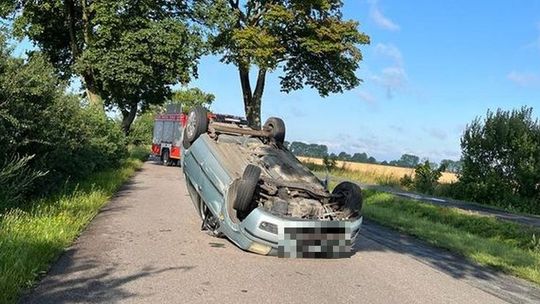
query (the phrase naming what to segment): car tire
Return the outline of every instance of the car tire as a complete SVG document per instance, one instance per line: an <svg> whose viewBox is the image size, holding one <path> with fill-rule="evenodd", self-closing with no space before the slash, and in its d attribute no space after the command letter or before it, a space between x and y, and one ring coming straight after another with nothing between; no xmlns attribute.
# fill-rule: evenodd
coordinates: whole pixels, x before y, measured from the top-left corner
<svg viewBox="0 0 540 304"><path fill-rule="evenodd" d="M273 141L281 145L284 143L285 139L286 130L284 121L282 119L275 117L271 117L266 120L266 121L262 129L270 132L270 136Z"/></svg>
<svg viewBox="0 0 540 304"><path fill-rule="evenodd" d="M236 197L232 207L238 212L243 213L248 213L251 211L253 198L261 173L261 169L257 166L249 164L246 168L243 173L242 178L238 181L238 185L236 193Z"/></svg>
<svg viewBox="0 0 540 304"><path fill-rule="evenodd" d="M358 215L360 216L363 202L362 196L361 189L357 184L350 182L345 181L337 185L332 192L332 195L338 197L338 199L342 204L342 210L347 217Z"/></svg>
<svg viewBox="0 0 540 304"><path fill-rule="evenodd" d="M201 106L197 106L191 110L188 115L187 123L184 129L183 140L183 144L186 149L190 147L193 142L202 134L206 133L208 129L208 121L207 110Z"/></svg>

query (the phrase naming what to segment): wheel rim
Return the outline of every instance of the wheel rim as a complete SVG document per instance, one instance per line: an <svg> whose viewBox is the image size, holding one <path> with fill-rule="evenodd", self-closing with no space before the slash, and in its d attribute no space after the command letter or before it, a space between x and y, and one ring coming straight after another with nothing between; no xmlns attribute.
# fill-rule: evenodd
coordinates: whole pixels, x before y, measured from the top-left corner
<svg viewBox="0 0 540 304"><path fill-rule="evenodd" d="M188 119L188 123L186 127L186 131L188 138L193 138L195 133L195 127L196 115L194 111L190 113Z"/></svg>

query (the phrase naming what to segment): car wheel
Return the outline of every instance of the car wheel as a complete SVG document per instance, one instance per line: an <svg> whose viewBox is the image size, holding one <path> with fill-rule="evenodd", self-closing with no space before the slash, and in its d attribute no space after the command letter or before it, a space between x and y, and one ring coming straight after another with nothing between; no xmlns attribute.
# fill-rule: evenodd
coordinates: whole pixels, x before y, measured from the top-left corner
<svg viewBox="0 0 540 304"><path fill-rule="evenodd" d="M361 188L357 184L345 181L337 185L332 192L332 195L337 197L342 204L342 210L347 217L359 215L361 210L363 201L362 198Z"/></svg>
<svg viewBox="0 0 540 304"><path fill-rule="evenodd" d="M206 219L208 212L208 208L206 204L201 197L199 200L199 204L200 216L204 223L205 218Z"/></svg>
<svg viewBox="0 0 540 304"><path fill-rule="evenodd" d="M279 144L283 144L285 139L285 134L286 132L285 125L282 119L275 117L271 117L266 120L262 130L266 130L270 132L270 136L275 142Z"/></svg>
<svg viewBox="0 0 540 304"><path fill-rule="evenodd" d="M241 213L247 213L251 211L253 198L261 173L261 169L257 166L249 164L246 168L243 173L242 178L238 182L236 197L233 204L234 209Z"/></svg>
<svg viewBox="0 0 540 304"><path fill-rule="evenodd" d="M192 109L188 115L187 123L184 130L183 142L184 148L189 148L194 141L202 134L206 133L208 128L208 120L207 111L204 107L200 106L196 106L196 107Z"/></svg>
<svg viewBox="0 0 540 304"><path fill-rule="evenodd" d="M169 166L171 161L170 162L170 157L169 150L165 149L164 148L161 159L162 160L162 164L166 166Z"/></svg>

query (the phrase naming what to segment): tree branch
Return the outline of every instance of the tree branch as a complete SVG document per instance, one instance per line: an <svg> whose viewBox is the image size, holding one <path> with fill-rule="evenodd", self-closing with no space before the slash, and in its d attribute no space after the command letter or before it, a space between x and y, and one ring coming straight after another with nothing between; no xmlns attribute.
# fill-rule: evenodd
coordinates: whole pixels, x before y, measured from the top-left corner
<svg viewBox="0 0 540 304"><path fill-rule="evenodd" d="M266 10L263 6L262 8L259 2L257 2L256 1L255 6L252 11L251 10L249 7L248 10L247 17L249 25L253 26L257 25L262 15L266 13ZM251 16L251 11L256 12L258 12L253 16Z"/></svg>
<svg viewBox="0 0 540 304"><path fill-rule="evenodd" d="M81 0L82 11L83 31L83 35L85 42L86 45L90 45L92 41L92 27L90 23L89 10L87 2L87 0Z"/></svg>
<svg viewBox="0 0 540 304"><path fill-rule="evenodd" d="M260 68L258 74L257 81L254 93L253 92L254 99L259 100L261 99L264 91L265 81L266 74L267 70L264 68Z"/></svg>
<svg viewBox="0 0 540 304"><path fill-rule="evenodd" d="M241 20L245 25L246 21L246 15L242 11L239 6L239 0L229 0L229 3L232 9L238 12L239 16L239 20L238 24L240 27L240 22Z"/></svg>
<svg viewBox="0 0 540 304"><path fill-rule="evenodd" d="M68 21L69 24L68 29L70 40L70 47L72 52L73 58L77 58L80 53L77 43L75 31L75 9L73 0L66 0L65 7L67 17Z"/></svg>

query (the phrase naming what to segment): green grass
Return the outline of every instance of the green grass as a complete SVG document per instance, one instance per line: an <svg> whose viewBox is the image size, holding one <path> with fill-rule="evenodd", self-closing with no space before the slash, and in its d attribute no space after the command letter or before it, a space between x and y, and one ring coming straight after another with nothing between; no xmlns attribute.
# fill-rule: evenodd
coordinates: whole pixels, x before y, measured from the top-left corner
<svg viewBox="0 0 540 304"><path fill-rule="evenodd" d="M438 247L447 249L463 256L470 260L482 265L488 266L533 282L540 285L540 230L527 226L465 212L459 209L436 206L411 200L396 198L392 195L373 191L364 191L364 205L363 212L366 217L382 224L422 239Z"/></svg>
<svg viewBox="0 0 540 304"><path fill-rule="evenodd" d="M76 185L66 187L64 191L54 196L36 201L27 210L13 209L0 217L0 303L12 303L16 302L20 293L25 289L31 286L36 279L47 271L50 265L74 240L124 182L128 180L142 165L142 160L148 153L143 152L143 148L133 148L130 158L124 161L120 168L113 169L95 174L83 182Z"/></svg>

